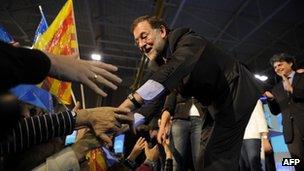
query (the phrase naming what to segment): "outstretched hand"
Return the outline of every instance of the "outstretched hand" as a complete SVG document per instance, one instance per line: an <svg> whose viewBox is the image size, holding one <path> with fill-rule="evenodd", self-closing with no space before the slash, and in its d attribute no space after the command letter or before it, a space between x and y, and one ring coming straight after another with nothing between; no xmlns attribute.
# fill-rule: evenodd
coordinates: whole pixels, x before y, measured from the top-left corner
<svg viewBox="0 0 304 171"><path fill-rule="evenodd" d="M129 160L134 161L137 157L142 151L145 147L145 138L140 137L137 141L132 150L129 156L128 157Z"/></svg>
<svg viewBox="0 0 304 171"><path fill-rule="evenodd" d="M123 82L119 77L112 73L113 72L117 71L117 67L103 62L97 61L89 61L80 59L76 59L78 55L70 55L66 56L60 55L55 55L45 52L51 61L51 67L49 75L55 78L65 81L73 81L82 83L86 85L93 90L98 94L104 97L108 95L99 87L98 88L98 84L104 85L112 89L117 89L117 84Z"/></svg>
<svg viewBox="0 0 304 171"><path fill-rule="evenodd" d="M109 145L112 145L112 141L108 134L106 133L114 133L114 134L121 131L122 127L121 127L120 123L128 123L132 122L132 119L125 115L130 111L126 109L115 108L111 107L100 107L98 108L86 109L82 109L76 112L77 113L76 120L76 127L88 126L88 127L92 129L96 136L100 138L102 140Z"/></svg>
<svg viewBox="0 0 304 171"><path fill-rule="evenodd" d="M159 156L159 149L157 143L153 148L149 148L148 144L149 143L145 142L145 154L147 159L151 161L155 161L158 160Z"/></svg>

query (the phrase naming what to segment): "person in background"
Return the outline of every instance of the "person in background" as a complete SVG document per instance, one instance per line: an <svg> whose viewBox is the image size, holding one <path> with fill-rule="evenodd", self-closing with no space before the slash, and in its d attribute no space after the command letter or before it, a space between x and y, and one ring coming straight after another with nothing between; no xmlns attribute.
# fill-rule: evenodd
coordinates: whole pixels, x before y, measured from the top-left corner
<svg viewBox="0 0 304 171"><path fill-rule="evenodd" d="M284 53L279 53L281 54L276 54L270 59L270 63L277 75L281 77L282 81L275 85L271 91L267 91L263 94L267 97L269 106L272 113L276 115L282 112L282 120L284 140L288 147L291 157L294 158L300 159L301 162L295 166L296 170L304 170L304 127L303 125L304 119L303 115L304 111L304 74L296 72L293 68L295 64L295 59L291 55Z"/></svg>
<svg viewBox="0 0 304 171"><path fill-rule="evenodd" d="M136 161L136 159L140 154L145 147L145 138L141 137L137 140L137 141L133 148L131 152L126 159L123 160L124 165L129 168L129 169L134 170L139 166L136 162L135 159Z"/></svg>
<svg viewBox="0 0 304 171"><path fill-rule="evenodd" d="M271 146L268 137L268 129L267 124L264 113L262 101L258 100L254 109L251 116L247 126L245 132L242 145L240 161L239 162L241 171L262 171L261 157L261 149L263 143L263 148L266 154L267 153L271 152Z"/></svg>
<svg viewBox="0 0 304 171"><path fill-rule="evenodd" d="M173 170L186 170L188 166L187 165L187 160L191 154L187 150L188 147L191 146L191 152L192 156L193 166L199 161L199 157L201 141L201 137L203 124L207 115L206 110L194 97L187 98L183 98L177 91L173 91L170 95L167 96L166 100L162 114L159 133L158 136L158 142L162 144L162 139L166 138L160 136L167 136L169 131L165 129L166 125L164 124L169 122L172 116L172 125L170 133L171 133L171 141L175 151L174 152ZM165 134L162 132L164 131L168 132Z"/></svg>
<svg viewBox="0 0 304 171"><path fill-rule="evenodd" d="M138 171L155 171L157 167L157 161L158 161L160 156L159 145L155 145L154 147L150 148L147 142L145 142L145 151L146 159L143 164L142 164L135 170ZM169 146L170 142L168 138L161 143L162 147L163 146L165 153L165 162L163 170L166 171L172 171L173 169L173 155L171 150Z"/></svg>

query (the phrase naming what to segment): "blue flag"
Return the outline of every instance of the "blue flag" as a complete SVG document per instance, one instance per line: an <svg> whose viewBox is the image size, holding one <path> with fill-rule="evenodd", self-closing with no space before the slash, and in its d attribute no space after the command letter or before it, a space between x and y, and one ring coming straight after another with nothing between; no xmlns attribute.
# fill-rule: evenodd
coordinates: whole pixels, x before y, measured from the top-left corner
<svg viewBox="0 0 304 171"><path fill-rule="evenodd" d="M12 36L8 33L4 27L0 25L0 40L7 43L11 43L15 41L14 40Z"/></svg>
<svg viewBox="0 0 304 171"><path fill-rule="evenodd" d="M37 41L40 36L47 30L48 26L47 22L43 13L41 6L39 6L39 8L41 15L41 19L39 24L35 32L35 36L33 42L33 44Z"/></svg>
<svg viewBox="0 0 304 171"><path fill-rule="evenodd" d="M27 103L31 104L35 106L46 110L51 113L54 112L53 106L53 102L52 97L50 93L40 88L35 85L30 85L22 84L10 89L11 92L20 100Z"/></svg>

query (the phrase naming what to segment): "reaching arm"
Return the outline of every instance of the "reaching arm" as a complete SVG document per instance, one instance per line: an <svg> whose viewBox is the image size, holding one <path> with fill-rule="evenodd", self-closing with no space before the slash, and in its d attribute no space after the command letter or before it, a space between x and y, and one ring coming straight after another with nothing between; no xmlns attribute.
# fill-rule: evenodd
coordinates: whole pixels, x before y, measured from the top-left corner
<svg viewBox="0 0 304 171"><path fill-rule="evenodd" d="M154 73L151 78L138 89L134 95L136 101L140 104L142 104L152 100L156 97L163 93L166 93L168 90L171 91L179 85L181 80L186 76L190 74L203 51L207 42L196 36L190 34L184 36L180 39L176 45L176 49L168 58L172 59L162 66L161 66L159 71ZM130 99L126 99L121 105L120 107L126 107L130 109L134 109L134 103Z"/></svg>
<svg viewBox="0 0 304 171"><path fill-rule="evenodd" d="M1 155L6 155L23 151L23 150L31 147L31 146L45 142L53 138L67 135L72 133L75 126L75 121L73 116L70 111L67 111L56 114L37 116L21 119L17 124L11 132L6 140L3 140L0 144Z"/></svg>

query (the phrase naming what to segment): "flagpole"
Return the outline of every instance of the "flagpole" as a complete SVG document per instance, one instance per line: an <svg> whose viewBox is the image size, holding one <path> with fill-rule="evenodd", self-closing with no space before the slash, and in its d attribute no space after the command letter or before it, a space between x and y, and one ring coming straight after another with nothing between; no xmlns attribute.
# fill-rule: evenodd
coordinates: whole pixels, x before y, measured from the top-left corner
<svg viewBox="0 0 304 171"><path fill-rule="evenodd" d="M89 130L86 128L81 129L77 130L76 137L76 142L83 137L83 135ZM86 109L85 101L85 97L84 92L83 84L80 84L81 95L82 103L82 108L85 109ZM77 47L78 46L78 40L76 25L75 17L74 13L74 9L73 0L71 0L72 2L72 12L73 18L75 25L75 38L77 43ZM80 59L79 47L76 48L78 49L76 49L78 54L78 59Z"/></svg>
<svg viewBox="0 0 304 171"><path fill-rule="evenodd" d="M75 38L77 43L77 47L78 46L76 50L78 54L78 59L80 59L80 55L78 43L77 30L76 26L76 22L74 13L74 9L73 0L71 0L72 2L72 13L75 26ZM86 107L85 98L83 84L80 84L81 93L82 105L83 109L87 108Z"/></svg>
<svg viewBox="0 0 304 171"><path fill-rule="evenodd" d="M43 13L41 5L37 6L39 7L40 12L42 16L44 16Z"/></svg>
<svg viewBox="0 0 304 171"><path fill-rule="evenodd" d="M71 89L71 93L72 99L74 103L75 107L77 102L74 94L72 88Z"/></svg>
<svg viewBox="0 0 304 171"><path fill-rule="evenodd" d="M45 20L45 19L42 9L41 5L38 6L38 7L43 19ZM36 42L40 36L39 34L34 41L33 45L29 48L32 49L34 48L35 41ZM41 21L40 20L40 22L41 22ZM40 25L40 24L39 23L39 25Z"/></svg>

